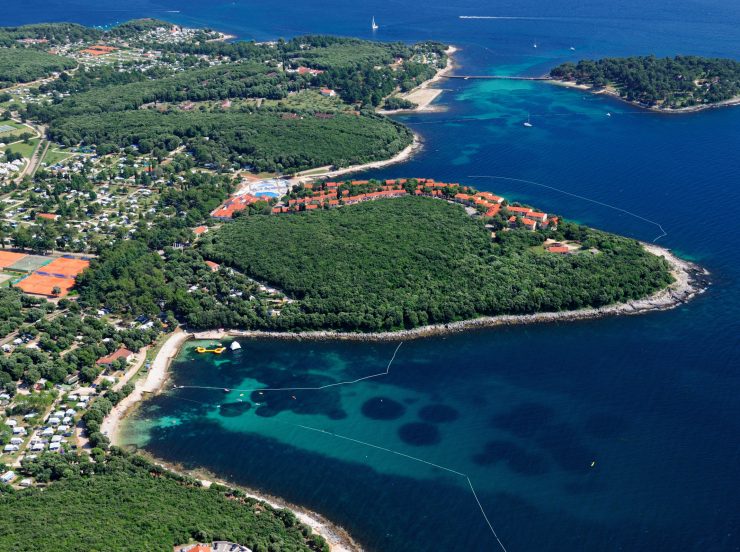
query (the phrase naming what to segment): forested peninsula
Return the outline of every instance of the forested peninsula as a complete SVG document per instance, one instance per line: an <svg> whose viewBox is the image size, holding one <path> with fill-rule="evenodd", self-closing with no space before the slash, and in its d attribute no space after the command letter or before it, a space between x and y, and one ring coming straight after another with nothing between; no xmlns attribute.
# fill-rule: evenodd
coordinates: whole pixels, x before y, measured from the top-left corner
<svg viewBox="0 0 740 552"><path fill-rule="evenodd" d="M637 300L667 286L673 280L666 261L645 251L638 242L564 221L557 228L531 231L523 227L511 228L502 214L487 221L469 215L462 206L426 197L401 197L330 209L279 216L252 213L205 235L193 250L184 252L166 249L164 258L131 241L105 252L80 278L80 302L113 308L158 311L160 303L193 329L229 328L277 331L329 330L363 332L395 331L494 315L565 311ZM257 281L281 290L279 316L273 305L254 299L258 296ZM543 245L546 240L578 242L573 255L548 254ZM222 264L219 271L208 270L205 260Z"/></svg>
<svg viewBox="0 0 740 552"><path fill-rule="evenodd" d="M577 63L564 63L552 69L549 74L553 79L589 87L596 92L605 92L641 106L664 111L693 111L704 108L740 102L740 62L731 59L705 58L697 56L676 56L672 58L658 58L654 56L636 56L623 58L607 58L594 61L585 59Z"/></svg>

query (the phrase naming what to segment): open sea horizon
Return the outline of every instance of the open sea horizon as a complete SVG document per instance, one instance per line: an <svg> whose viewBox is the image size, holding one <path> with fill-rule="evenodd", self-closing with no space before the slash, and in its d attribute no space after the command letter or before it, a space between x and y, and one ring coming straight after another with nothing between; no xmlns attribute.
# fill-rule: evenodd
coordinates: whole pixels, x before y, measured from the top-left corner
<svg viewBox="0 0 740 552"><path fill-rule="evenodd" d="M187 346L172 367L173 383L191 388L166 392L144 403L122 428L123 440L172 463L208 469L227 480L276 495L319 512L349 531L366 549L375 551L500 550L471 489L507 551L627 550L632 551L740 551L740 135L740 106L679 115L651 113L617 100L540 82L449 80L436 104L444 110L396 117L422 136L424 148L408 162L356 175L365 178L426 177L469 184L597 228L647 241L656 241L711 271L709 291L677 309L636 316L489 329L402 343L376 343L240 340L242 350L204 359ZM323 33L393 41L439 40L458 46L457 71L467 74L541 75L563 61L610 56L691 54L740 58L740 3L728 0L628 1L526 0L440 2L315 2L287 0L279 5L249 1L148 0L83 2L76 0L6 0L0 25L66 20L106 26L137 17L157 17L183 25L212 27L249 41ZM260 393L258 388L319 387L384 372L393 358L388 375L327 389ZM381 28L370 32L372 16Z"/></svg>

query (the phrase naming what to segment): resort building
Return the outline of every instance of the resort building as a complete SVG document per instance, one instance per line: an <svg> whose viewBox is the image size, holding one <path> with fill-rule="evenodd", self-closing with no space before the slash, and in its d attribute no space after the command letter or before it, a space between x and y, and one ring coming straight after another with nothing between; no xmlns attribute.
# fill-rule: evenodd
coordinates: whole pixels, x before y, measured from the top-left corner
<svg viewBox="0 0 740 552"><path fill-rule="evenodd" d="M443 183L428 179L413 179L416 183L414 188L408 187L409 179L389 180L382 182L372 182L365 180L359 180L343 182L329 181L321 183L304 183L301 188L294 188L295 194L284 203L280 203L272 208L271 213L276 214L291 213L351 205L378 199L402 197L412 193L416 196L430 197L458 203L475 210L480 215L487 218L492 218L503 212L509 214L508 223L513 228L522 226L533 231L539 228L556 229L558 221L557 217L550 217L546 212L540 212L528 207L506 205L506 199L489 192L479 192L469 187L455 183ZM358 188L365 193L355 193Z"/></svg>
<svg viewBox="0 0 740 552"><path fill-rule="evenodd" d="M259 198L250 194L245 194L230 198L215 210L211 212L211 216L216 219L227 220L233 218L234 213L245 209L250 205L259 201Z"/></svg>

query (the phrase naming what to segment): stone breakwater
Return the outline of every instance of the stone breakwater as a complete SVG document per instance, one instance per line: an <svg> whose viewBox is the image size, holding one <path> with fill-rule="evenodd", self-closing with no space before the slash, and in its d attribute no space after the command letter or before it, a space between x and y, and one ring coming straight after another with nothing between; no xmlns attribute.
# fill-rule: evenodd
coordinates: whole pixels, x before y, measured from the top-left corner
<svg viewBox="0 0 740 552"><path fill-rule="evenodd" d="M489 316L444 324L430 325L408 330L371 333L323 331L289 332L275 332L256 330L221 330L194 334L195 339L220 339L226 337L262 338L281 340L343 340L366 341L392 341L416 339L499 326L540 323L548 323L592 319L617 315L632 315L675 308L689 301L706 290L709 284L709 272L696 264L679 258L669 250L652 244L643 244L644 248L651 253L664 258L671 265L671 272L675 280L671 285L646 298L597 308L587 308L570 311L548 312L530 314Z"/></svg>

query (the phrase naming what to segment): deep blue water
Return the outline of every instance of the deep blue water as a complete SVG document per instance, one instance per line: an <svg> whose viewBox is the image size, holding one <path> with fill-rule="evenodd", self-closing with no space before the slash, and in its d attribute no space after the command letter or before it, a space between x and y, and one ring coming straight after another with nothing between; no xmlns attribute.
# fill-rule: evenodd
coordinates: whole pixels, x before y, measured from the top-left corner
<svg viewBox="0 0 740 552"><path fill-rule="evenodd" d="M401 347L388 377L328 390L242 396L254 405L246 413L216 404L239 401L240 389L268 386L313 387L384 371L397 344L291 343L248 342L242 352L216 362L185 356L175 367L178 384L229 387L233 392L190 390L166 394L147 404L127 430L128 437L162 458L207 467L232 480L257 487L325 513L373 550L494 550L497 546L462 476L336 436L368 442L467 474L507 550L740 550L740 216L740 107L679 116L651 114L613 100L539 83L448 81L439 103L447 111L402 118L424 138L425 149L408 163L367 174L380 177L419 176L469 183L603 229L649 241L666 231L658 242L707 267L713 275L710 291L687 305L668 312L584 322L500 329L406 343ZM459 70L467 74L510 73L537 75L563 60L611 55L692 53L740 58L740 2L725 0L596 1L440 2L312 2L289 0L279 3L170 1L96 2L5 1L1 24L67 19L100 26L133 17L154 16L192 25L203 25L261 40L304 33L331 33L372 38L368 21L373 14L380 25L378 40L440 39L461 46ZM529 180L628 211L634 215L527 182L473 177L483 175ZM462 20L459 15L509 16L523 19ZM534 128L521 126L529 114Z"/></svg>

